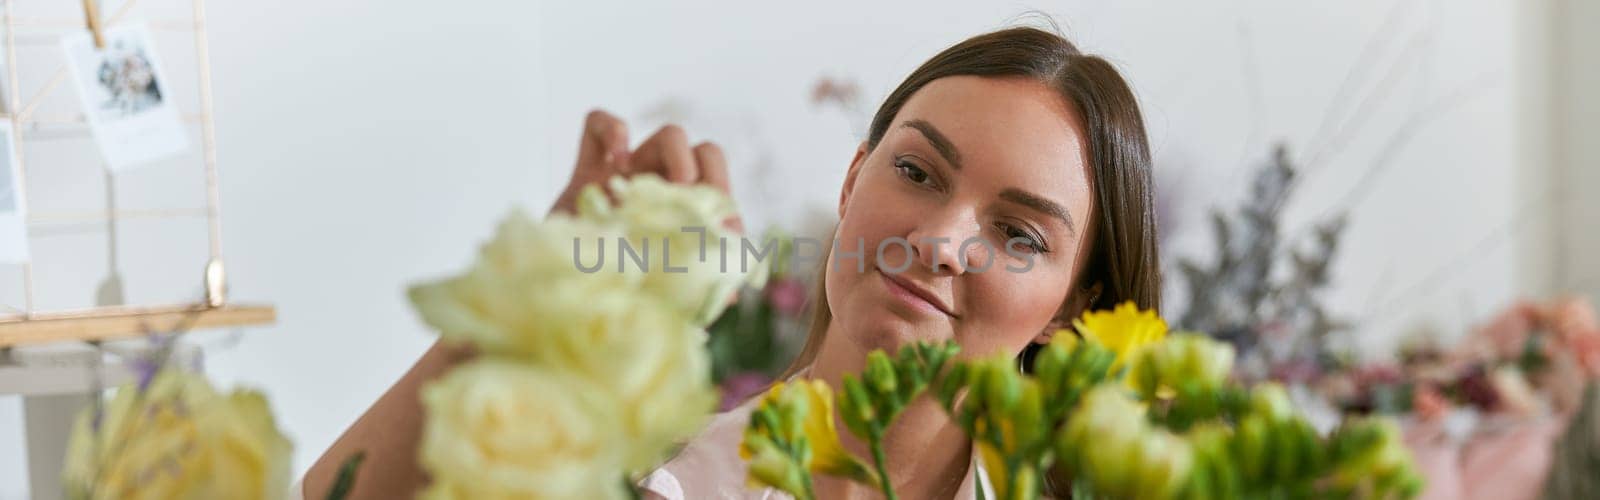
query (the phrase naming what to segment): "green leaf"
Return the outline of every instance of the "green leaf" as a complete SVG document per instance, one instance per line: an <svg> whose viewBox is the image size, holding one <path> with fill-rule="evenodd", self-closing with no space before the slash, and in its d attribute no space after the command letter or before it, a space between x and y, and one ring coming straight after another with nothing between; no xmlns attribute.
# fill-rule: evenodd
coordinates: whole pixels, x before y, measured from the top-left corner
<svg viewBox="0 0 1600 500"><path fill-rule="evenodd" d="M365 450L354 453L341 464L338 475L333 485L326 496L327 500L344 500L353 488L359 468L365 457Z"/></svg>

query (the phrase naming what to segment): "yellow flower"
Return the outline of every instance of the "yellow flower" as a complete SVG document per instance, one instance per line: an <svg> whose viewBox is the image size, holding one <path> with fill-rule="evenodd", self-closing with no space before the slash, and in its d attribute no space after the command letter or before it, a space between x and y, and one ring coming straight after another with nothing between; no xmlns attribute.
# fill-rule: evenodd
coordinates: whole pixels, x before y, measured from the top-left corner
<svg viewBox="0 0 1600 500"><path fill-rule="evenodd" d="M800 409L800 430L808 442L811 452L808 461L803 465L810 471L849 478L874 484L873 474L866 465L844 449L840 439L835 421L834 396L830 387L825 381L810 379L795 381L791 383L776 382L764 396L763 404L782 405L787 399L799 404L792 406ZM750 451L741 447L741 455L748 460L751 456Z"/></svg>
<svg viewBox="0 0 1600 500"><path fill-rule="evenodd" d="M165 499L241 498L252 499L282 498L288 486L290 444L277 429L265 399L258 393L243 390L219 396L201 376L168 370L159 374L141 395L132 385L120 388L97 423L90 410L78 415L70 441L63 478L70 498Z"/></svg>
<svg viewBox="0 0 1600 500"><path fill-rule="evenodd" d="M654 175L628 177L612 177L608 184L618 203L612 206L596 184L587 186L579 202L580 218L626 229L628 247L639 254L639 259L619 253L611 272L621 268L628 273L642 274L642 287L650 293L671 302L689 315L697 325L707 325L725 309L732 294L748 279L759 288L767 276L767 266L777 259L777 245L772 253L756 261L754 255L747 258L739 234L722 226L725 220L736 215L731 199L715 188L705 185L686 186L669 183ZM757 254L762 244L755 243Z"/></svg>
<svg viewBox="0 0 1600 500"><path fill-rule="evenodd" d="M1111 311L1088 311L1073 324L1085 339L1099 343L1116 353L1116 360L1113 364L1112 371L1122 366L1129 361L1136 352L1145 346L1163 340L1166 336L1168 329L1166 322L1153 311L1140 311L1134 303L1130 301L1119 305Z"/></svg>
<svg viewBox="0 0 1600 500"><path fill-rule="evenodd" d="M582 376L499 359L480 359L459 367L424 388L421 397L428 413L419 452L422 464L431 474L433 483L423 496L438 499L473 498L609 499L624 498L622 470L627 442L619 429L619 417L603 393Z"/></svg>

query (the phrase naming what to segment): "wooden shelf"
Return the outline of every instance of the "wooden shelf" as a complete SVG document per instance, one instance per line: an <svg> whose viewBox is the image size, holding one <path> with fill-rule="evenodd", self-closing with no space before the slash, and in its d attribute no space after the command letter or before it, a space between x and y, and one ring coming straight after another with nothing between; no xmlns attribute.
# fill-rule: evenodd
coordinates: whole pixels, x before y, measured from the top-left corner
<svg viewBox="0 0 1600 500"><path fill-rule="evenodd" d="M229 305L213 308L197 305L154 307L115 307L35 314L27 317L17 316L0 319L0 348L18 345L70 341L87 341L139 337L154 332L170 332L180 328L191 330L271 324L276 321L276 309L270 305Z"/></svg>

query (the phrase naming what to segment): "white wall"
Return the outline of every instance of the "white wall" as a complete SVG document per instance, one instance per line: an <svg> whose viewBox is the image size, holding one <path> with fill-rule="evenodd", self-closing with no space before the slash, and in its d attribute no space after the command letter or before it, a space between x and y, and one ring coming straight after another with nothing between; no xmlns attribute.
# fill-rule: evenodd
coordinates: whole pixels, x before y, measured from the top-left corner
<svg viewBox="0 0 1600 500"><path fill-rule="evenodd" d="M1299 158L1307 156L1326 113L1351 120L1343 150L1310 176L1289 215L1294 223L1311 219L1349 195L1381 152L1392 149L1393 162L1354 209L1331 303L1352 317L1367 318L1362 343L1380 345L1422 320L1457 332L1522 290L1541 291L1550 245L1518 242L1548 238L1533 221L1548 221L1550 210L1534 201L1548 169L1516 160L1525 78L1512 69L1526 45L1512 0L1361 2L1291 6L1274 1L994 3L991 7L944 1L885 4L827 0L797 4L698 1L628 6L613 2L216 2L210 9L226 254L235 300L275 302L281 321L236 338L210 334L209 369L220 381L263 387L296 445L296 469L302 469L402 371L432 340L403 301L404 284L463 266L499 216L514 203L543 211L570 167L584 111L600 105L636 121L636 141L662 113L682 117L694 137L723 141L736 168L734 193L754 224L797 221L800 212L829 208L858 137L844 114L807 103L812 84L823 75L857 79L872 107L906 73L937 50L1036 6L1054 15L1083 49L1107 56L1125 70L1143 100L1161 175L1187 207L1169 256L1208 249L1203 208L1242 197L1247 163L1265 158L1270 141L1285 139ZM203 242L203 225L122 230L125 273L131 300L168 300L192 295L204 253L171 250L173 241ZM49 304L86 304L104 271L104 236L91 231L50 252L54 258L91 264L52 264ZM123 204L164 202L193 192L180 166L155 166L117 179ZM90 171L29 174L35 195L92 204L100 195ZM14 401L0 403L0 498L19 498L20 458L10 430L20 427ZM1452 92L1468 96L1418 122L1411 117ZM163 54L191 51L182 38L162 39ZM1355 71L1354 93L1336 102L1339 87ZM759 180L753 171L762 158L770 159L771 174ZM1365 99L1378 86L1387 87L1387 99ZM1409 140L1385 145L1402 130Z"/></svg>
<svg viewBox="0 0 1600 500"><path fill-rule="evenodd" d="M1592 192L1600 184L1600 142L1594 139L1600 135L1600 96L1594 92L1600 85L1600 36L1593 27L1600 21L1600 3L1580 0L1554 0L1553 47L1552 113L1558 132L1552 139L1559 163L1558 175L1564 188L1559 198L1558 220L1569 230L1560 234L1558 260L1563 271L1557 283L1562 290L1586 294L1590 297L1600 297L1600 224L1600 197Z"/></svg>

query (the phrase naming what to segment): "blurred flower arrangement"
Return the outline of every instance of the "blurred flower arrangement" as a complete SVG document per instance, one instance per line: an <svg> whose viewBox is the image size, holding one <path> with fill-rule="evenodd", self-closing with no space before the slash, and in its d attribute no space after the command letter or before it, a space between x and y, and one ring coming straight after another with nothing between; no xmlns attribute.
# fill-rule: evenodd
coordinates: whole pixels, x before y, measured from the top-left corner
<svg viewBox="0 0 1600 500"><path fill-rule="evenodd" d="M722 389L722 397L718 410L725 411L766 389L797 353L804 339L805 313L808 309L809 282L792 273L793 240L782 231L769 230L762 237L762 244L773 244L768 276L764 288L747 287L741 291L740 300L729 308L708 327L713 381Z"/></svg>
<svg viewBox="0 0 1600 500"><path fill-rule="evenodd" d="M478 356L423 388L426 417L419 457L434 482L422 495L427 498L627 498L634 480L660 463L676 444L698 432L717 404L704 328L722 313L732 293L752 278L760 288L766 270L718 269L719 260L703 258L704 241L739 240L721 223L735 212L730 199L709 186L674 186L654 176L610 179L609 194L594 184L582 191L576 216L552 215L538 222L517 211L501 222L494 238L483 247L475 264L461 275L412 287L409 295L420 316L449 343L470 346ZM605 265L607 241L643 252L644 266L625 266L623 248L617 248L615 270ZM662 264L652 269L650 246L655 246ZM685 227L704 228L704 233L683 231Z"/></svg>
<svg viewBox="0 0 1600 500"><path fill-rule="evenodd" d="M1010 355L960 362L954 344L905 346L893 357L881 350L871 353L864 373L844 376L837 394L821 381L800 381L775 385L752 413L741 447L752 483L777 488L804 500L816 498L811 486L814 473L841 477L877 488L889 499L897 498L886 474L881 440L887 428L910 401L928 389L972 440L999 499L1035 499L1044 494L1045 476L1059 471L1071 479L1071 491L1051 494L1083 498L1287 498L1412 497L1422 484L1401 441L1397 424L1377 416L1346 419L1331 435L1321 436L1295 412L1283 387L1269 383L1249 387L1232 378L1234 348L1196 333L1168 334L1165 320L1130 303L1111 311L1087 312L1075 325L1076 334L1063 330L1035 359L1033 374L1021 374ZM833 419L835 405L846 429L869 445L871 461L850 455L842 446Z"/></svg>
<svg viewBox="0 0 1600 500"><path fill-rule="evenodd" d="M170 362L174 335L155 337L154 347L133 363L137 380L119 387L107 402L97 393L92 405L76 417L69 440L63 473L64 491L69 499L190 499L207 498L282 499L289 485L291 443L281 434L264 395L244 388L221 394L200 374L188 372Z"/></svg>
<svg viewBox="0 0 1600 500"><path fill-rule="evenodd" d="M1339 367L1318 378L1314 385L1323 396L1347 412L1414 413L1423 420L1441 417L1453 408L1464 407L1483 413L1530 416L1550 411L1568 413L1578 408L1585 384L1600 374L1600 323L1592 306L1581 298L1567 297L1545 304L1522 301L1504 310L1454 348L1446 350L1431 339L1420 339L1400 349L1399 363Z"/></svg>

